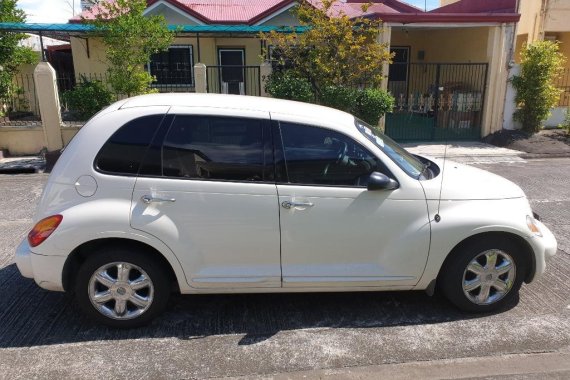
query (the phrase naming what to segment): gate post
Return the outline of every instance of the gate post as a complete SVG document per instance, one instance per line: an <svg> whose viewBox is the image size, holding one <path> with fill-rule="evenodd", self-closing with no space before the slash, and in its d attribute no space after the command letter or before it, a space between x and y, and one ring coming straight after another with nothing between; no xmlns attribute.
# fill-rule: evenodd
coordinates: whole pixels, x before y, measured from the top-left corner
<svg viewBox="0 0 570 380"><path fill-rule="evenodd" d="M63 148L63 140L61 132L61 127L62 121L61 117L58 90L56 78L56 73L52 66L47 62L40 62L35 69L33 74L35 82L36 93L38 100L42 122L45 141L47 150L51 152L59 150Z"/></svg>
<svg viewBox="0 0 570 380"><path fill-rule="evenodd" d="M195 85L195 92L198 93L206 93L208 92L207 85L207 69L205 64L201 63L197 63L194 67Z"/></svg>
<svg viewBox="0 0 570 380"><path fill-rule="evenodd" d="M389 52L391 41L391 27L383 23L382 26L382 32L378 35L377 42L383 45ZM382 77L381 89L387 92L388 88L389 63L384 61L382 69ZM385 115L380 118L378 125L379 130L385 133L386 124L385 126L386 117Z"/></svg>

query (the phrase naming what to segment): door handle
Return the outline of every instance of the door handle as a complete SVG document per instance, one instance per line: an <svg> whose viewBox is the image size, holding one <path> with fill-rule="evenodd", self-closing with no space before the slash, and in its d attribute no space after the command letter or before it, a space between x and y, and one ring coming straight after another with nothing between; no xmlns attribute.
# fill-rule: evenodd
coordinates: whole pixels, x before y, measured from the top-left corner
<svg viewBox="0 0 570 380"><path fill-rule="evenodd" d="M149 204L155 202L170 202L172 203L176 201L176 199L174 198L160 198L154 197L147 195L145 195L141 197L141 201L146 204Z"/></svg>
<svg viewBox="0 0 570 380"><path fill-rule="evenodd" d="M297 202L287 201L283 201L281 204L283 208L288 209L299 207L307 208L308 207L313 207L314 205L314 203L308 202Z"/></svg>

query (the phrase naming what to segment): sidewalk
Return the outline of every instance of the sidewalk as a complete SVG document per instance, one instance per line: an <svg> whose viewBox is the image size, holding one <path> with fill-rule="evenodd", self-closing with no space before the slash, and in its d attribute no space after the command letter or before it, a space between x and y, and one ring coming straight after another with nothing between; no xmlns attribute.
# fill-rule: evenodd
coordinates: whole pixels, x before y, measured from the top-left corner
<svg viewBox="0 0 570 380"><path fill-rule="evenodd" d="M511 149L503 148L481 142L468 142L463 141L459 142L449 142L446 144L440 142L436 143L401 144L411 153L429 157L440 158L446 157L454 161L470 164L479 163L514 162L518 162L525 161L520 157L525 153L520 151Z"/></svg>

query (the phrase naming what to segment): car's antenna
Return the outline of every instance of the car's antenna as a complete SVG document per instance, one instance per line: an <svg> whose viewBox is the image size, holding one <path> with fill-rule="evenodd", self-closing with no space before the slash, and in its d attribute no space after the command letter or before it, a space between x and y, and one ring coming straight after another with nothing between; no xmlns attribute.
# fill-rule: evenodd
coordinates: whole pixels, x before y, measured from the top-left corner
<svg viewBox="0 0 570 380"><path fill-rule="evenodd" d="M440 212L441 199L443 186L444 175L446 163L447 150L448 144L448 135L449 134L445 133L446 138L445 139L444 155L443 159L443 163L441 173L440 191L439 192L438 203L437 212L435 216L434 217L435 222L439 223L441 219ZM438 87L438 90L443 90L443 87Z"/></svg>
<svg viewBox="0 0 570 380"><path fill-rule="evenodd" d="M441 174L441 178L439 195L438 202L437 212L435 216L434 215L434 220L438 223L439 223L441 219L440 212L441 198L443 186L443 182L446 163L447 145L447 140L446 138L445 144L443 162Z"/></svg>

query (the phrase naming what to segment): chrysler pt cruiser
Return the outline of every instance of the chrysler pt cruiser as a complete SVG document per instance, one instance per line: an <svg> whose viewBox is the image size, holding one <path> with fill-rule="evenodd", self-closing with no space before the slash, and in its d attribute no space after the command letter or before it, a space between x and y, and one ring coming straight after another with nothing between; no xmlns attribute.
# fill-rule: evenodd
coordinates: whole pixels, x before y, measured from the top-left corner
<svg viewBox="0 0 570 380"><path fill-rule="evenodd" d="M546 260L556 253L557 243L551 232L535 217L522 190L508 180L469 166L413 155L351 114L315 105L260 97L196 94L162 94L137 97L116 102L92 118L67 146L48 179L35 216L35 225L16 250L16 263L22 275L33 279L43 289L72 292L83 311L95 320L118 328L144 325L164 309L170 294L281 292L304 292L413 290L440 291L458 308L472 312L496 311L516 296L523 282L529 283L544 273Z"/></svg>

